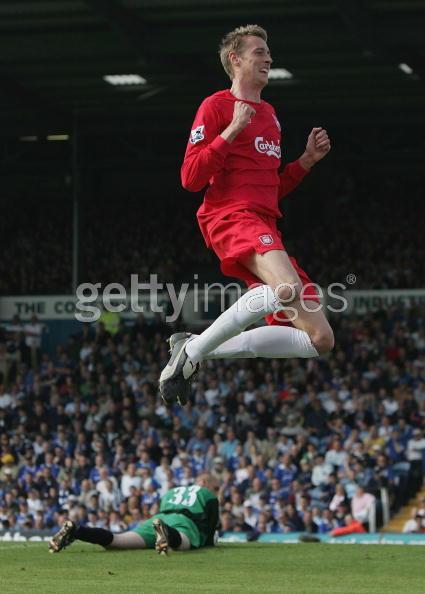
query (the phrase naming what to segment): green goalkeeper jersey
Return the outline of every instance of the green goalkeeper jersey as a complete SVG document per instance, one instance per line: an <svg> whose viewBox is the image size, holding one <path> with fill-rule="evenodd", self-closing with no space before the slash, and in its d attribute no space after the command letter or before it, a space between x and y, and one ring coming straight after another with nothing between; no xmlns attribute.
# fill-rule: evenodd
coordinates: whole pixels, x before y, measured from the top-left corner
<svg viewBox="0 0 425 594"><path fill-rule="evenodd" d="M160 513L181 513L187 516L196 524L201 534L202 546L209 546L214 544L214 535L218 525L219 519L219 512L218 499L209 489L195 485L190 485L186 487L176 487L170 490L162 497L160 505Z"/></svg>

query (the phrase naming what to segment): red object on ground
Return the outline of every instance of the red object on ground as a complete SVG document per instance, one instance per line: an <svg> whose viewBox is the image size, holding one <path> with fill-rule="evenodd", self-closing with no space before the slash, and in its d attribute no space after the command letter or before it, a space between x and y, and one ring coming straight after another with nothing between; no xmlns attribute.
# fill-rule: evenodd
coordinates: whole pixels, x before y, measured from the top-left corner
<svg viewBox="0 0 425 594"><path fill-rule="evenodd" d="M342 527L336 528L330 532L331 536L340 536L349 534L360 533L366 533L366 531L362 524L358 520L353 520L349 525Z"/></svg>

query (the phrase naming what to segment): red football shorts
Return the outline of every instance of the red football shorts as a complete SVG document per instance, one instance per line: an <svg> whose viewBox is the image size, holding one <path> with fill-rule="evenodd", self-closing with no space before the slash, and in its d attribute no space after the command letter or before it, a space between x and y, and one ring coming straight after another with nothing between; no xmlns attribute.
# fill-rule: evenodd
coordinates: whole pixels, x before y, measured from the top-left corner
<svg viewBox="0 0 425 594"><path fill-rule="evenodd" d="M224 275L242 279L248 286L262 284L263 282L245 267L242 263L248 256L254 252L261 254L273 250L281 250L286 251L282 241L281 233L277 228L275 218L249 211L238 211L228 215L215 224L209 231L209 238L212 248L221 261L221 269ZM321 303L315 287L305 271L299 267L295 258L290 257L291 262L300 279L303 286L301 297L304 301L309 300ZM278 312L274 317L272 313L265 317L268 324L275 325L291 324L285 317L284 312Z"/></svg>

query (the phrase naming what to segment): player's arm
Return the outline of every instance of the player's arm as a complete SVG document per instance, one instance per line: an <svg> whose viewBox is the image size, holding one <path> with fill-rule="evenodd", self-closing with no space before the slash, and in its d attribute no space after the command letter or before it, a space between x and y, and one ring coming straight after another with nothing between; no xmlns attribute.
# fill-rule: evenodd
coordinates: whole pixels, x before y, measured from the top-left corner
<svg viewBox="0 0 425 594"><path fill-rule="evenodd" d="M327 131L319 127L320 128L313 128L308 137L306 148L304 152L297 161L287 164L280 174L279 199L284 197L297 187L302 180L312 167L330 151L331 146Z"/></svg>
<svg viewBox="0 0 425 594"><path fill-rule="evenodd" d="M245 127L256 111L247 104L242 102L235 102L233 117L229 125L223 131L220 121L220 117L217 111L207 98L199 109L194 121L181 170L181 178L183 187L190 191L199 191L208 184L209 180L224 168L224 162L230 148L230 144Z"/></svg>
<svg viewBox="0 0 425 594"><path fill-rule="evenodd" d="M208 521L208 531L206 543L206 546L214 546L214 539L215 533L218 528L219 524L219 507L218 498L213 498L215 499L210 499L206 502L205 509Z"/></svg>

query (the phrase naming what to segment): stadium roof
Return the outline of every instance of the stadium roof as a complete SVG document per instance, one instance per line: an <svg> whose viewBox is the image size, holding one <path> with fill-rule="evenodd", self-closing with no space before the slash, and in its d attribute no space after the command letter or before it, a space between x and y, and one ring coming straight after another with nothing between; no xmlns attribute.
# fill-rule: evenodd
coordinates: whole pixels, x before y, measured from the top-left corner
<svg viewBox="0 0 425 594"><path fill-rule="evenodd" d="M228 85L217 56L217 45L224 33L241 24L256 22L267 29L275 67L286 69L294 75L292 79L272 80L266 98L291 106L292 113L302 114L313 109L341 121L379 120L386 123L425 122L425 0L270 0L263 2L248 0L3 0L0 4L0 124L1 134L35 134L41 129L54 133L67 132L75 110L92 130L173 128L175 121L190 118L202 97ZM131 85L110 84L105 75L138 75Z"/></svg>

